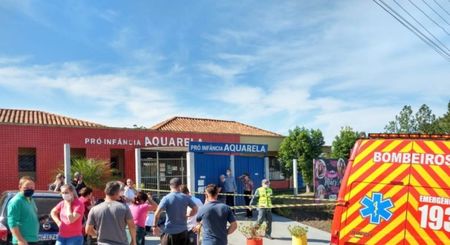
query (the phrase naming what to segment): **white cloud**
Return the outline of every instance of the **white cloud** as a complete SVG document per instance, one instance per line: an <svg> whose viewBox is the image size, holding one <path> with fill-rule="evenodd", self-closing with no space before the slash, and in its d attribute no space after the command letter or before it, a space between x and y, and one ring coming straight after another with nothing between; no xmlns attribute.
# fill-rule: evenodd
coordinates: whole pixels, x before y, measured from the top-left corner
<svg viewBox="0 0 450 245"><path fill-rule="evenodd" d="M166 90L157 86L153 86L149 83L145 84L144 88L139 79L132 74L117 73L103 74L91 74L88 69L77 63L67 63L60 65L54 65L24 67L12 65L4 67L0 67L0 86L17 91L19 93L26 93L33 87L35 94L42 92L42 97L46 94L60 94L61 91L77 100L90 103L93 108L98 107L102 109L95 113L90 120L112 126L131 126L134 124L149 126L177 113L181 111L176 103L176 99ZM121 119L115 118L121 107L125 110L120 112Z"/></svg>
<svg viewBox="0 0 450 245"><path fill-rule="evenodd" d="M108 10L100 11L98 13L100 17L101 18L109 22L114 22L118 15L119 14L115 11L111 9L106 9Z"/></svg>
<svg viewBox="0 0 450 245"><path fill-rule="evenodd" d="M0 65L14 64L23 63L25 61L30 59L32 57L30 56L16 56L12 57L4 56L0 56Z"/></svg>
<svg viewBox="0 0 450 245"><path fill-rule="evenodd" d="M308 126L312 128L320 128L324 134L326 142L330 144L343 126L350 126L356 131L369 133L382 132L386 123L394 118L392 116L398 113L399 109L387 106L383 107L372 107L350 110L344 110L319 114L312 122L308 123Z"/></svg>
<svg viewBox="0 0 450 245"><path fill-rule="evenodd" d="M214 76L218 77L224 81L229 81L233 80L236 76L243 72L245 68L240 66L235 65L223 66L213 63L203 63L205 64L200 64L199 66L201 70L210 74Z"/></svg>
<svg viewBox="0 0 450 245"><path fill-rule="evenodd" d="M445 79L450 77L450 70L446 61L436 54L412 34L370 1L342 1L325 10L319 3L305 7L305 2L294 8L290 4L282 4L270 11L256 11L242 17L242 28L220 30L208 36L218 52L212 54L211 60L217 60L206 70L222 79L228 83L211 96L231 106L225 111L230 118L235 117L257 125L262 122L270 121L268 129L287 132L288 127L307 125L313 128L322 128L329 144L342 126L349 125L356 129L371 132L382 131L386 123L393 118L406 103L415 106L426 103L433 108L440 108L442 103L447 103L450 84ZM223 61L234 62L240 65L238 69ZM265 70L259 74L251 73L253 69ZM253 81L251 76L257 74L257 82ZM281 115L282 121L272 119ZM255 25L259 28L247 28Z"/></svg>
<svg viewBox="0 0 450 245"><path fill-rule="evenodd" d="M425 102L438 114L438 108L447 103L450 84L446 80L450 75L447 62L440 57L372 2L356 1L296 1L286 2L220 3L226 6L211 15L210 27L195 26L196 32L183 33L184 28L189 31L188 24L179 29L169 28L171 33L160 33L146 25L152 22L133 24L116 9L95 12L95 19L102 18L119 26L111 25L113 39L105 45L118 54L122 61L108 63L121 68L108 72L98 73L87 64L77 62L26 66L21 64L28 57L0 57L0 86L19 91L27 91L31 87L46 93L60 93L88 101L101 108L90 119L109 125L120 126L136 124L147 126L173 115L201 116L236 120L282 133L297 125L323 129L328 144L343 125L350 125L356 129L370 132L382 130L385 124L406 104L417 106ZM45 23L46 19L27 2L14 6L11 2L0 6L9 9L19 9L31 18L36 18ZM117 117L117 110L123 110L127 117ZM186 14L186 23L197 23ZM165 16L155 16L163 21ZM195 33L200 33L200 42Z"/></svg>

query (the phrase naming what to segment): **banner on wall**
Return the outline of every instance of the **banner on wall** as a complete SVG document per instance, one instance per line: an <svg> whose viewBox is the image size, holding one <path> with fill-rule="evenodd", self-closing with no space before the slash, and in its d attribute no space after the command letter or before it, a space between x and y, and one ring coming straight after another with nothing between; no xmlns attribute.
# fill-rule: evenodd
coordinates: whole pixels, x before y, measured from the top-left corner
<svg viewBox="0 0 450 245"><path fill-rule="evenodd" d="M317 198L324 199L336 200L337 199L341 183L348 161L345 159L321 159L315 159L313 163L313 173L315 197Z"/></svg>

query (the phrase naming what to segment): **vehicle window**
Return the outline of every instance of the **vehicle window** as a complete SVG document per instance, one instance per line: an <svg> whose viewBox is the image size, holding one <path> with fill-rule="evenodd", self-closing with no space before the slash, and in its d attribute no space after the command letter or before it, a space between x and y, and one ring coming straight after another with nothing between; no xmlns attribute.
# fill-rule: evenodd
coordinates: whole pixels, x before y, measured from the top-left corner
<svg viewBox="0 0 450 245"><path fill-rule="evenodd" d="M49 215L51 211L61 200L60 198L42 197L35 197L33 198L37 206L38 210L38 216L45 215Z"/></svg>

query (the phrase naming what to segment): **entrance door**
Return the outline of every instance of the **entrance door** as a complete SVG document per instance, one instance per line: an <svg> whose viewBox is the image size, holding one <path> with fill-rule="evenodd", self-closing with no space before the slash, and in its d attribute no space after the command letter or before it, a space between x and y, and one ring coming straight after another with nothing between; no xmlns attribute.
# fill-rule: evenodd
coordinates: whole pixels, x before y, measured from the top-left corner
<svg viewBox="0 0 450 245"><path fill-rule="evenodd" d="M158 191L158 197L161 193L163 195L167 194L170 189L169 185L170 179L176 177L181 179L183 185L186 183L186 152L168 152L146 151L142 151L141 155L142 173L142 182L146 188L151 189L163 190L160 194Z"/></svg>
<svg viewBox="0 0 450 245"><path fill-rule="evenodd" d="M235 157L235 174L237 186L237 191L239 194L243 194L243 189L244 187L242 181L237 178L245 173L248 173L254 184L254 191L261 186L261 182L264 178L264 159L265 158L261 157L236 156ZM245 205L244 199L241 195L235 198L236 202L236 205Z"/></svg>
<svg viewBox="0 0 450 245"><path fill-rule="evenodd" d="M230 155L213 155L209 154L195 153L194 160L195 158L195 190L190 190L202 193L195 196L203 201L204 201L204 197L203 192L205 187L209 184L219 184L219 176L226 173L226 169L230 167Z"/></svg>

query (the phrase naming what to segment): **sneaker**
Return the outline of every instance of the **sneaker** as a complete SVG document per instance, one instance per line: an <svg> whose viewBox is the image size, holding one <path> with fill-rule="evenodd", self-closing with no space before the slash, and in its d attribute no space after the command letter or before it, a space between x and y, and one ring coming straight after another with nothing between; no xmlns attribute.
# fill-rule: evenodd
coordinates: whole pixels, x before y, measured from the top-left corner
<svg viewBox="0 0 450 245"><path fill-rule="evenodd" d="M268 239L272 240L275 238L272 237L270 237L272 236L267 234L264 236Z"/></svg>

